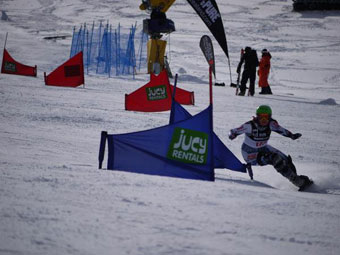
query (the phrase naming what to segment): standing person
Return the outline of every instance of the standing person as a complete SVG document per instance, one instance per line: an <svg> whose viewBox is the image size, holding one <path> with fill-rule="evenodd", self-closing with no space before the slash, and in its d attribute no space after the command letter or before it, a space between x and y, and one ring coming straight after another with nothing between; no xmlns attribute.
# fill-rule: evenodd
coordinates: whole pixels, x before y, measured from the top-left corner
<svg viewBox="0 0 340 255"><path fill-rule="evenodd" d="M261 87L261 92L258 94L272 94L272 92L268 82L268 78L270 70L270 66L271 66L270 62L271 56L270 52L266 49L263 49L262 52L262 56L259 65L258 75L259 77L259 87Z"/></svg>
<svg viewBox="0 0 340 255"><path fill-rule="evenodd" d="M241 70L242 65L244 62L244 69L242 75L240 89L240 93L237 95L243 96L245 95L246 87L249 78L249 95L253 96L255 92L255 91L256 69L259 64L258 58L257 55L256 50L251 49L251 47L246 47L243 55L241 58L237 68L237 73L239 74Z"/></svg>
<svg viewBox="0 0 340 255"><path fill-rule="evenodd" d="M267 144L270 137L271 131L273 131L281 135L295 140L301 137L300 133L293 134L288 130L280 126L277 121L271 118L272 114L271 108L267 105L260 105L256 111L256 117L237 128L230 130L229 137L231 140L235 139L238 135L245 134L245 138L241 148L243 157L250 169L252 165L258 165L263 166L268 164L273 165L276 170L301 190L302 190L313 182L306 176L302 175L297 175L296 169L292 161L291 157L286 155L277 149Z"/></svg>

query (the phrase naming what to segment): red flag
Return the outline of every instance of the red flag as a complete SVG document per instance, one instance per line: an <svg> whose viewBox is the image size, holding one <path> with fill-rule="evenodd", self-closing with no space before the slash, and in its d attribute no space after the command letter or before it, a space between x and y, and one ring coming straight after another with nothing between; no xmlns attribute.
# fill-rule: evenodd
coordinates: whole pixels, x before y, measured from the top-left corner
<svg viewBox="0 0 340 255"><path fill-rule="evenodd" d="M79 53L70 59L53 71L53 72L46 76L46 73L44 73L45 80L45 84L48 85L56 86L71 87L76 87L80 85L84 84L84 73L83 58L83 54L84 53L80 52Z"/></svg>
<svg viewBox="0 0 340 255"><path fill-rule="evenodd" d="M171 109L172 95L173 87L174 86L170 85L166 70L165 69L157 76L151 72L150 82L128 95L125 95L125 110L148 112L153 112L166 111ZM175 98L178 103L182 104L193 105L194 103L194 93L181 89L177 87L176 92Z"/></svg>
<svg viewBox="0 0 340 255"><path fill-rule="evenodd" d="M1 69L1 73L12 74L19 75L32 76L36 77L37 75L37 66L33 66L35 67L25 65L18 62L12 58L6 49L4 49L3 56L2 66Z"/></svg>
<svg viewBox="0 0 340 255"><path fill-rule="evenodd" d="M186 105L194 105L194 92L190 92L185 90L178 87L176 87L175 101L179 103L179 104ZM170 84L171 94L173 94L174 86Z"/></svg>

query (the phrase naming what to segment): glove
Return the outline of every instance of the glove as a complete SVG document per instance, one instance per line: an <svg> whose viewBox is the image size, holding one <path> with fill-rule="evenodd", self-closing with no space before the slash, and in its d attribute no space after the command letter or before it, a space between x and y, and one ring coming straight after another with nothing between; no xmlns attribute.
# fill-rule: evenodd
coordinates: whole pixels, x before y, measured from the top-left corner
<svg viewBox="0 0 340 255"><path fill-rule="evenodd" d="M229 133L229 139L232 140L236 138L237 136L237 135L233 133Z"/></svg>
<svg viewBox="0 0 340 255"><path fill-rule="evenodd" d="M292 140L295 140L301 137L303 135L300 133L294 133L296 134L292 134L291 137Z"/></svg>
<svg viewBox="0 0 340 255"><path fill-rule="evenodd" d="M240 73L240 69L242 69L238 67L236 71L238 75Z"/></svg>

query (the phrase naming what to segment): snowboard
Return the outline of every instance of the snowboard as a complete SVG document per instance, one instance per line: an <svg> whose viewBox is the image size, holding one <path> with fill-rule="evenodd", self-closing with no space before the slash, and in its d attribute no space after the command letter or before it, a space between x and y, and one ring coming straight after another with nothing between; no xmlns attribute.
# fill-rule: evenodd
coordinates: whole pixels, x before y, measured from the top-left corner
<svg viewBox="0 0 340 255"><path fill-rule="evenodd" d="M239 85L240 81L241 69L240 67L240 72L238 74L236 88L236 93L235 93L237 97L239 91L240 83ZM244 54L244 50L242 47L240 55L240 61L241 61Z"/></svg>
<svg viewBox="0 0 340 255"><path fill-rule="evenodd" d="M304 184L297 190L299 191L305 191L306 190L314 183L313 180L309 179L310 180L306 180Z"/></svg>

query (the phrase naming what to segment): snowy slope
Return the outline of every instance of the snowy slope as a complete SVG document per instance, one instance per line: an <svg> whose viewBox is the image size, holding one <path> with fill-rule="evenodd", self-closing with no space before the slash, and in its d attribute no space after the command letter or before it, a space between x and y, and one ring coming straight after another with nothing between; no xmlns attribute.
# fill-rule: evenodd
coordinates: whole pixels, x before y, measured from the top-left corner
<svg viewBox="0 0 340 255"><path fill-rule="evenodd" d="M233 81L235 81L240 48L250 45L259 51L266 47L273 55L270 82L274 95L267 96L259 95L257 87L255 97L236 97L234 88L230 88L229 71L226 58L214 39L217 81L226 83L227 87L214 87L214 128L216 133L234 154L242 159L240 151L242 136L231 142L228 138L228 131L250 119L259 104L269 104L273 110L273 116L283 126L294 132L301 132L303 137L296 142L273 133L270 144L291 155L299 173L310 176L316 184L311 192L300 192L270 166L254 168L255 181L250 181L248 176L223 169L216 169L216 182L212 183L110 171L97 170L100 132L121 133L143 130L168 124L169 112L155 113L128 112L124 110L124 94L131 92L148 82L148 75L139 74L134 81L131 77L115 77L85 76L87 86L74 89L44 86L43 72L49 73L69 57L70 40L44 41L43 36L72 33L73 27L85 22L107 20L129 26L149 16L138 9L140 1L36 0L0 0L0 10L5 10L11 21L0 21L0 45L4 44L7 31L9 35L6 47L15 59L25 64L38 65L38 78L0 74L0 254L174 254L316 254L340 254L340 140L338 134L340 130L340 36L338 30L340 23L340 13L336 11L293 13L290 0L254 1L235 0L217 1L222 14L228 41ZM203 34L211 34L186 1L177 0L166 15L175 22L177 31L170 38L170 65L173 71L179 73L179 87L195 92L196 105L187 108L193 115L208 106L208 67L199 47L199 40Z"/></svg>

